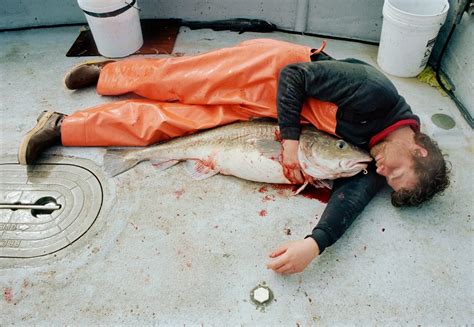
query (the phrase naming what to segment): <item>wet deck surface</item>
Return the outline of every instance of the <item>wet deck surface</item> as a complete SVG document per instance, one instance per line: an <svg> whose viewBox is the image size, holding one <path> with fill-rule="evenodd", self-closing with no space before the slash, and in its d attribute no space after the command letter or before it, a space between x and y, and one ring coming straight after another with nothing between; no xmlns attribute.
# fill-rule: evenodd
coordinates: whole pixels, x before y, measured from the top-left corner
<svg viewBox="0 0 474 327"><path fill-rule="evenodd" d="M146 163L114 179L113 206L106 216L97 220L85 235L68 247L51 255L33 259L0 259L0 314L3 324L103 324L122 323L131 324L278 325L406 323L415 324L467 324L473 322L472 231L472 165L473 153L472 132L459 114L453 102L434 89L416 80L390 77L421 119L424 131L435 137L448 155L453 167L452 185L444 195L418 209L396 209L390 205L388 189L375 198L343 237L300 274L284 277L265 269L267 253L287 240L300 239L310 232L324 209L324 204L304 197L289 197L289 192L220 175L204 181L193 181L177 166L159 173ZM0 103L1 123L0 156L15 156L21 137L33 126L37 116L43 109L68 113L118 98L97 96L94 89L72 92L63 88L62 79L67 70L83 59L64 56L77 35L79 27L68 27L0 33ZM174 51L190 55L257 37L269 37L317 47L321 40L317 38L275 33L267 34L182 30ZM375 64L377 46L329 40L327 51L337 58L354 57ZM56 147L47 154L88 159L100 168L104 150L95 148L70 148ZM264 280L276 298L262 313L250 300L250 291ZM437 113L449 114L457 125L448 131L432 124L431 116Z"/></svg>

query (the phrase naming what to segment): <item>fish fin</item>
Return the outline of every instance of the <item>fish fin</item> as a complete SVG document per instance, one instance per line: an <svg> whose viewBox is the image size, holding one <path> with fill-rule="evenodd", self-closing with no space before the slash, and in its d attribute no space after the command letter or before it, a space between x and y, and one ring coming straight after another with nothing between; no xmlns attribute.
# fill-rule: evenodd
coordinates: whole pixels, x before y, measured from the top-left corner
<svg viewBox="0 0 474 327"><path fill-rule="evenodd" d="M311 184L315 187L318 188L325 188L332 189L333 185L333 181L331 180L313 180Z"/></svg>
<svg viewBox="0 0 474 327"><path fill-rule="evenodd" d="M304 190L309 183L308 181L305 181L304 184L299 187L293 194L293 196L297 195Z"/></svg>
<svg viewBox="0 0 474 327"><path fill-rule="evenodd" d="M137 150L111 149L107 149L107 150L104 156L103 163L104 169L107 176L112 177L116 176L132 168L138 164L140 160L136 158L127 158L127 155L132 152Z"/></svg>
<svg viewBox="0 0 474 327"><path fill-rule="evenodd" d="M159 171L162 171L167 169L179 163L179 161L178 160L160 159L150 159L150 161L154 168L155 168Z"/></svg>
<svg viewBox="0 0 474 327"><path fill-rule="evenodd" d="M211 177L219 173L219 171L213 169L205 165L202 161L198 160L187 160L184 165L185 168L192 178L196 180L203 180Z"/></svg>
<svg viewBox="0 0 474 327"><path fill-rule="evenodd" d="M274 140L268 139L259 139L255 141L255 145L256 147L264 157L274 160L278 161L282 151L282 147L280 142Z"/></svg>

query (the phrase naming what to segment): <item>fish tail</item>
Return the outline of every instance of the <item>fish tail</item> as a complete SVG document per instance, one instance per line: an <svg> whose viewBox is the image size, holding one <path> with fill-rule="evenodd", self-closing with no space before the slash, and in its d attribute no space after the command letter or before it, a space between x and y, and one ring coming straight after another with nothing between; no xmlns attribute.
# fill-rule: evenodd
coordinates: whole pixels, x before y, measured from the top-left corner
<svg viewBox="0 0 474 327"><path fill-rule="evenodd" d="M112 177L116 176L132 168L138 164L141 160L131 154L137 150L111 149L107 149L104 159L103 164L105 172L107 176Z"/></svg>

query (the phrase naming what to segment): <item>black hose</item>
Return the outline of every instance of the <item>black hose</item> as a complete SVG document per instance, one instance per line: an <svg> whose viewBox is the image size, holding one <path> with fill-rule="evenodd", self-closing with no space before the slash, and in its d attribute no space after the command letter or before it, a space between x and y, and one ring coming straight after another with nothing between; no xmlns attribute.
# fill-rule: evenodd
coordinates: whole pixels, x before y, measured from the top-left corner
<svg viewBox="0 0 474 327"><path fill-rule="evenodd" d="M455 103L463 116L472 129L474 126L474 121L469 111L457 98L454 93L445 86L440 76L441 64L442 59L447 48L449 42L465 10L469 5L471 1L467 1L466 6L459 14L461 17L457 17L460 19L456 19L444 44L436 64L436 69L435 73L437 81L441 87L450 97Z"/></svg>
<svg viewBox="0 0 474 327"><path fill-rule="evenodd" d="M308 32L303 32L293 31L285 29L277 28L275 31L281 32L289 34L293 34L307 36L317 37L321 38L325 38L333 40L339 40L351 42L373 45L378 45L379 43L380 42L362 40L358 39L354 39L346 37L330 36L331 35L320 34Z"/></svg>

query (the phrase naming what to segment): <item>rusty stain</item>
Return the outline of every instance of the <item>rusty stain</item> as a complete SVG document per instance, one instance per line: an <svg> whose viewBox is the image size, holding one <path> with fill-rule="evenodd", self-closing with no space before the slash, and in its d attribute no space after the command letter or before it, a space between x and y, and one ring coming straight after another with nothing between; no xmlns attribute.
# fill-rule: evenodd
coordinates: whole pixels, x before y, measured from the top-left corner
<svg viewBox="0 0 474 327"><path fill-rule="evenodd" d="M265 210L261 210L259 213L260 216L263 217L267 215L267 211Z"/></svg>
<svg viewBox="0 0 474 327"><path fill-rule="evenodd" d="M263 197L262 202L275 201L275 196L273 195L265 195L265 197Z"/></svg>
<svg viewBox="0 0 474 327"><path fill-rule="evenodd" d="M13 299L12 290L12 288L8 287L6 288L4 288L4 298L7 303L11 303Z"/></svg>
<svg viewBox="0 0 474 327"><path fill-rule="evenodd" d="M175 196L176 194L176 199L179 199L185 192L185 190L183 189L181 189L174 192Z"/></svg>

